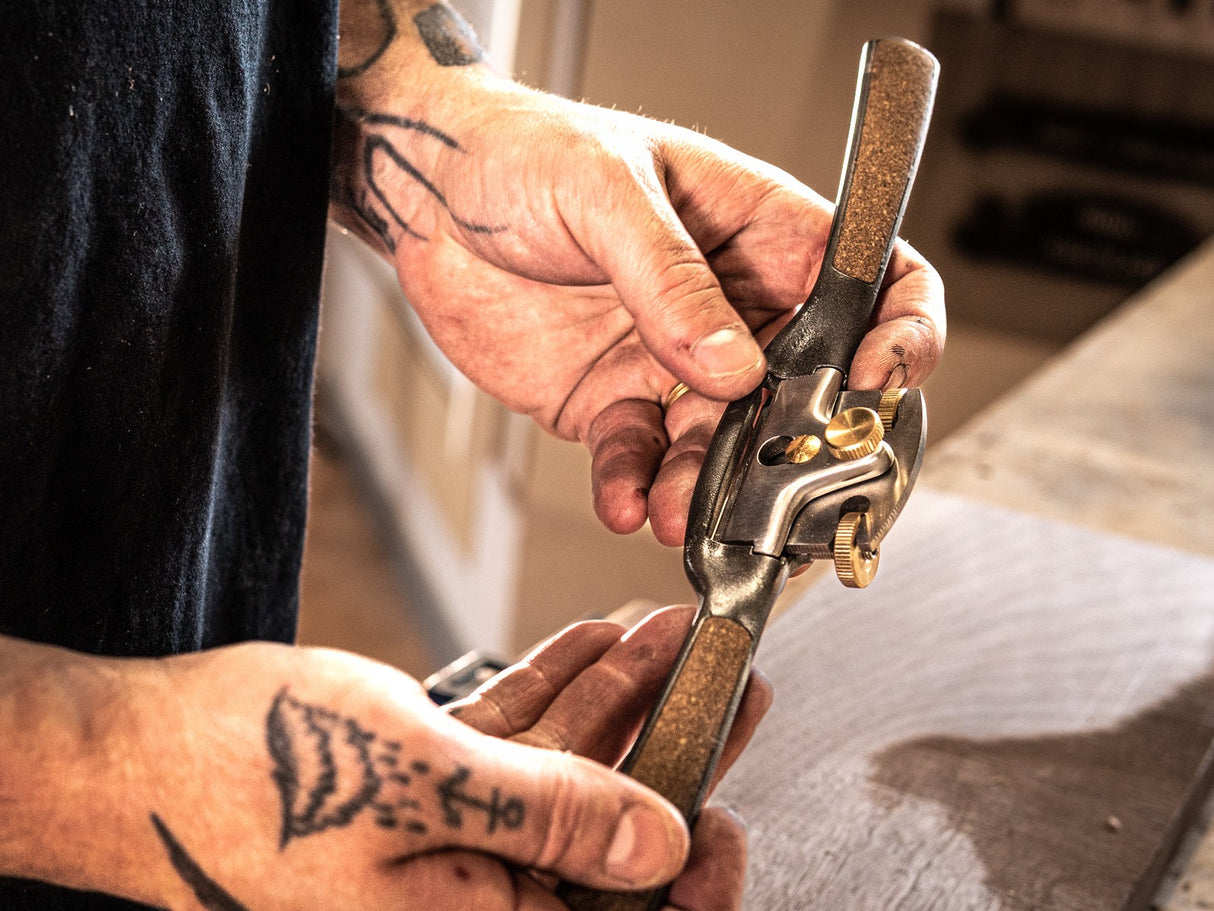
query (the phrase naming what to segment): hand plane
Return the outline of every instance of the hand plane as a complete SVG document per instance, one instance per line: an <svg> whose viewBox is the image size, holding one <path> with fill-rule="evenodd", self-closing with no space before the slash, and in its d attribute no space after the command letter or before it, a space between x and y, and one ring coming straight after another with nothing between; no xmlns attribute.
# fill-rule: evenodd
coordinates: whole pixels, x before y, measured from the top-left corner
<svg viewBox="0 0 1214 911"><path fill-rule="evenodd" d="M876 573L880 545L911 491L921 463L926 435L925 406L920 390L857 391L846 387L850 363L869 325L926 136L939 68L933 55L904 39L870 41L863 50L851 130L834 219L819 276L807 301L767 347L768 375L756 391L728 405L710 444L692 500L684 557L685 569L700 598L700 608L664 691L620 769L663 795L692 822L700 809L743 692L757 643L770 612L790 573L815 560L832 560L839 579L847 586L864 587ZM557 892L573 911L637 911L661 907L663 893L606 893L565 884Z"/></svg>

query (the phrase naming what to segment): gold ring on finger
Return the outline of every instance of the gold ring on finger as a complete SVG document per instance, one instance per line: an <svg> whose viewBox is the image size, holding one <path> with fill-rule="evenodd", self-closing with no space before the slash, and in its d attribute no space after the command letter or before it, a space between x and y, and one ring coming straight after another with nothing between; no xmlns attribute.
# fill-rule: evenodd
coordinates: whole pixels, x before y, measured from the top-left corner
<svg viewBox="0 0 1214 911"><path fill-rule="evenodd" d="M663 414L667 413L677 400L690 391L688 386L684 382L679 382L670 390L664 398L661 403Z"/></svg>

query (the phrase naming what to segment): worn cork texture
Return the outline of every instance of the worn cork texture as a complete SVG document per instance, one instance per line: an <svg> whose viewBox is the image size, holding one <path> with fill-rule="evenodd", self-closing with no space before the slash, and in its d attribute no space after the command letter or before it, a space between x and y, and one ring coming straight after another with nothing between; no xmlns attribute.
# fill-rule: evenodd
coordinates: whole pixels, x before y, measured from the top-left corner
<svg viewBox="0 0 1214 911"><path fill-rule="evenodd" d="M879 279L886 259L886 252L896 231L908 185L915 169L925 133L933 95L936 66L933 58L915 45L892 41L876 43L867 67L868 95L863 114L848 200L840 200L844 212L833 262L834 269L868 284Z"/></svg>
<svg viewBox="0 0 1214 911"><path fill-rule="evenodd" d="M749 632L735 621L719 617L709 617L703 621L695 641L645 746L628 774L667 797L686 816L692 812L708 764L719 742L726 734L722 727L740 681L748 666L752 640Z"/></svg>

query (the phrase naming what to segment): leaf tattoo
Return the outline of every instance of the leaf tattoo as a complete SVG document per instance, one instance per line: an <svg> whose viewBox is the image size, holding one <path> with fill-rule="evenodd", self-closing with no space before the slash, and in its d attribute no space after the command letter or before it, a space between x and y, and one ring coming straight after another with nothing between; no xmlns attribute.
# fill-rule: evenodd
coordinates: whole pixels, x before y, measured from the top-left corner
<svg viewBox="0 0 1214 911"><path fill-rule="evenodd" d="M280 847L284 848L291 839L346 825L378 795L383 782L373 763L370 748L376 737L352 720L324 708L296 700L284 689L278 693L270 709L266 723L267 746L275 765L272 775L278 787L282 805L282 824Z"/></svg>

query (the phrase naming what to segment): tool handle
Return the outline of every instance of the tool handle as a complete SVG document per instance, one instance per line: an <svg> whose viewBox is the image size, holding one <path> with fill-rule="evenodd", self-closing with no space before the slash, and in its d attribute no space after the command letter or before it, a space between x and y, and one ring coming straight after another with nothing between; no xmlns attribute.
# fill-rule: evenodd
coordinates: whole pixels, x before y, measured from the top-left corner
<svg viewBox="0 0 1214 911"><path fill-rule="evenodd" d="M767 348L770 372L783 378L808 374L825 365L846 372L869 324L926 138L939 69L936 59L922 47L901 39L878 39L866 44L862 57L847 152L837 200L837 208L819 277L804 307Z"/></svg>
<svg viewBox="0 0 1214 911"><path fill-rule="evenodd" d="M695 818L712 778L748 678L755 641L750 631L732 619L701 614L688 639L667 687L621 770L670 800L690 822ZM605 892L565 883L556 893L573 911L655 911L665 899L665 889L640 892Z"/></svg>

